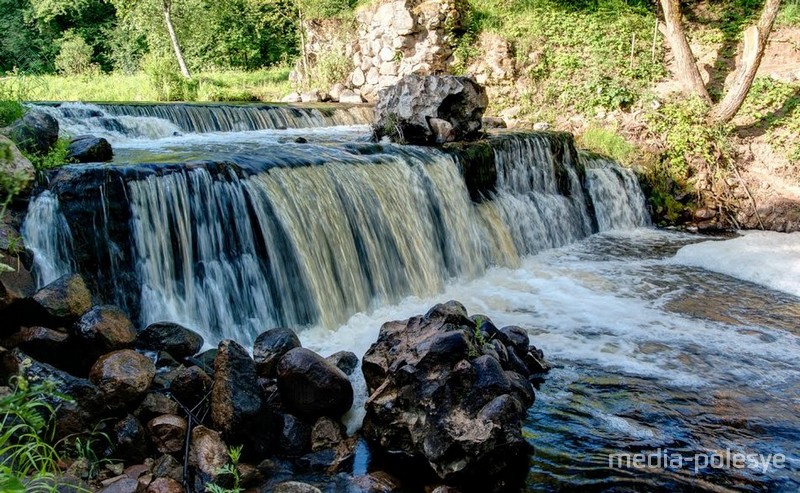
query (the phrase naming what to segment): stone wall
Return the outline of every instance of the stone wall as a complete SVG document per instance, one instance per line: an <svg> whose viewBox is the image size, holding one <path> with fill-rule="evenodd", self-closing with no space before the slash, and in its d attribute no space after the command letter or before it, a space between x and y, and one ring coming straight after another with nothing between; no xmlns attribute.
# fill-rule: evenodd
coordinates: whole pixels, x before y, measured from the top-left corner
<svg viewBox="0 0 800 493"><path fill-rule="evenodd" d="M354 69L346 84L359 92L367 101L373 101L379 89L395 84L402 76L413 73L423 75L447 73L451 64L456 33L462 28L468 7L464 0L397 0L374 3L357 11L357 40L348 47L348 56L352 57Z"/></svg>

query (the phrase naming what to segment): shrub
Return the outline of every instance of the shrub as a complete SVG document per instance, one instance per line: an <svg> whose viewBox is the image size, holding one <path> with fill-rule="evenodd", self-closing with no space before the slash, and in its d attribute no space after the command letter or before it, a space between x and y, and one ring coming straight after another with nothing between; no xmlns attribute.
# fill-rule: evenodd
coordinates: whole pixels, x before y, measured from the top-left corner
<svg viewBox="0 0 800 493"><path fill-rule="evenodd" d="M60 41L61 47L59 52L55 60L55 66L58 73L64 75L85 75L99 72L98 66L91 63L93 50L81 36L71 31L67 31Z"/></svg>
<svg viewBox="0 0 800 493"><path fill-rule="evenodd" d="M193 101L197 99L198 81L184 78L180 73L177 65L177 61L171 56L154 53L150 53L142 59L142 68L147 76L156 96L159 101Z"/></svg>

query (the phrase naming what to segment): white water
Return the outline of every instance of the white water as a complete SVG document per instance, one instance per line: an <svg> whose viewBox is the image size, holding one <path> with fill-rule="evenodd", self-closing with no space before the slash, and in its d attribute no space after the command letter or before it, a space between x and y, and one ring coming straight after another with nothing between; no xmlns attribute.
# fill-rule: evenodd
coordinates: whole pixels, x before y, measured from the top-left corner
<svg viewBox="0 0 800 493"><path fill-rule="evenodd" d="M34 267L33 271L37 287L42 287L71 272L70 262L72 247L72 239L70 229L60 210L58 199L50 191L45 191L31 201L21 232L26 246L34 253Z"/></svg>
<svg viewBox="0 0 800 493"><path fill-rule="evenodd" d="M685 265L700 267L791 294L800 297L800 232L790 233L748 231L737 238L721 241L710 241L686 246L679 251L675 258L675 262Z"/></svg>

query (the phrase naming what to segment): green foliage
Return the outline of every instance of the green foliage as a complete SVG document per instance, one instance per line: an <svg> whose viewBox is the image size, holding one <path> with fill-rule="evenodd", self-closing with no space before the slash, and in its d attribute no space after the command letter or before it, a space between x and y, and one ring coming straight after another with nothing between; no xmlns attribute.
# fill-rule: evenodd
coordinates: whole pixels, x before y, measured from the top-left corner
<svg viewBox="0 0 800 493"><path fill-rule="evenodd" d="M54 409L48 402L61 400L65 397L56 393L52 384L46 383L31 385L24 378L16 377L12 382L11 393L0 399L0 414L2 418L0 425L0 492L45 492L57 491L53 479L58 471L59 457L54 447L47 442L52 439L54 427Z"/></svg>
<svg viewBox="0 0 800 493"><path fill-rule="evenodd" d="M91 62L93 50L81 36L72 31L67 31L60 40L61 48L55 60L55 67L57 72L64 75L81 75L88 74L99 71L99 67Z"/></svg>
<svg viewBox="0 0 800 493"><path fill-rule="evenodd" d="M786 25L793 26L800 25L800 0L790 0L785 2L780 11L776 22L780 25Z"/></svg>
<svg viewBox="0 0 800 493"><path fill-rule="evenodd" d="M241 493L243 490L240 485L241 479L238 469L238 464L241 456L242 446L232 447L228 451L229 461L216 472L220 476L225 476L229 478L232 484L230 488L223 487L215 483L211 483L206 486L206 491L209 493Z"/></svg>
<svg viewBox="0 0 800 493"><path fill-rule="evenodd" d="M142 69L147 76L158 101L193 101L197 99L197 92L198 84L197 80L187 79L181 75L175 58L168 55L160 55L152 53L144 57L142 61Z"/></svg>
<svg viewBox="0 0 800 493"><path fill-rule="evenodd" d="M739 117L755 128L765 133L768 141L775 150L784 154L791 161L795 163L800 162L800 84L779 82L767 77L756 79L740 111Z"/></svg>
<svg viewBox="0 0 800 493"><path fill-rule="evenodd" d="M302 15L306 19L322 19L345 15L352 12L358 1L350 0L295 0L296 5Z"/></svg>
<svg viewBox="0 0 800 493"><path fill-rule="evenodd" d="M580 147L605 155L612 158L616 161L624 164L631 165L636 155L636 147L629 142L614 129L595 126L591 126L585 130L583 134L579 136L578 141Z"/></svg>
<svg viewBox="0 0 800 493"><path fill-rule="evenodd" d="M108 434L96 430L78 435L72 435L61 440L57 445L64 445L64 454L68 456L84 462L86 466L86 478L91 479L96 478L101 468L106 464L113 463L110 459L101 457L98 452L112 445L111 439Z"/></svg>
<svg viewBox="0 0 800 493"><path fill-rule="evenodd" d="M38 172L44 171L62 166L67 163L67 158L69 143L70 143L69 139L59 138L53 148L49 153L44 155L32 154L25 154L25 155L33 165L35 170Z"/></svg>
<svg viewBox="0 0 800 493"><path fill-rule="evenodd" d="M7 126L23 116L24 114L24 107L18 100L0 100L0 127Z"/></svg>
<svg viewBox="0 0 800 493"><path fill-rule="evenodd" d="M340 52L328 51L317 56L316 61L310 71L308 85L315 87L327 88L336 83L344 81L349 73L353 69L352 60Z"/></svg>

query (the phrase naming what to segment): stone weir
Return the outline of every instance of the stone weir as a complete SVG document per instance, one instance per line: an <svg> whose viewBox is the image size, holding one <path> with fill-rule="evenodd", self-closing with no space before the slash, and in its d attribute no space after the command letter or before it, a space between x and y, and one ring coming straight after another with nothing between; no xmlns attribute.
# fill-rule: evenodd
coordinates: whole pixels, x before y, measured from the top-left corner
<svg viewBox="0 0 800 493"><path fill-rule="evenodd" d="M477 142L452 144L439 148L359 143L331 146L308 144L280 146L278 151L258 157L233 154L226 160L163 164L65 166L49 174L47 188L32 202L29 216L38 218L24 226L27 245L37 253L37 268L49 276L39 276L40 285L69 272L80 272L104 302L121 306L141 326L167 319L196 328L209 342L229 338L249 343L264 327L338 326L351 315L380 303L392 303L408 295L427 296L440 291L449 278L475 278L492 266L515 266L522 256L573 242L600 230L649 224L643 197L633 174L609 161L577 152L571 135L551 133L514 134L505 132ZM69 238L59 246L51 238Z"/></svg>

